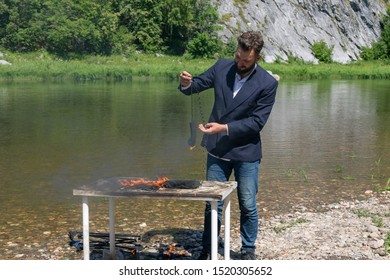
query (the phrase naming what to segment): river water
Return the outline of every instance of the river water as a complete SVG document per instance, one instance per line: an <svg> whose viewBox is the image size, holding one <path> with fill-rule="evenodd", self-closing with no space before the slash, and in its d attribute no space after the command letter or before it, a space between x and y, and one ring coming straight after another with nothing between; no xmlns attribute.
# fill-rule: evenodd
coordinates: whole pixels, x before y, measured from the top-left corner
<svg viewBox="0 0 390 280"><path fill-rule="evenodd" d="M81 199L72 195L72 189L103 177L120 176L145 177L167 176L172 179L203 179L205 170L205 152L199 145L191 152L187 145L191 115L191 99L178 92L176 82L162 80L140 79L127 82L111 83L1 83L0 91L0 259L48 259L60 251L64 258L75 258L68 245L67 232L71 230L82 231ZM345 80L287 81L281 80L272 114L262 133L264 156L260 167L258 204L262 218L291 211L302 206L314 211L320 211L323 204L360 197L367 190L386 185L390 175L390 81L374 80ZM198 230L202 228L203 203L169 200L117 199L117 232L140 234L150 231L186 228ZM107 198L91 199L91 231L108 232ZM202 122L207 119L213 100L212 91L207 91L192 100L196 120ZM238 227L238 208L236 198L232 199L232 228Z"/></svg>

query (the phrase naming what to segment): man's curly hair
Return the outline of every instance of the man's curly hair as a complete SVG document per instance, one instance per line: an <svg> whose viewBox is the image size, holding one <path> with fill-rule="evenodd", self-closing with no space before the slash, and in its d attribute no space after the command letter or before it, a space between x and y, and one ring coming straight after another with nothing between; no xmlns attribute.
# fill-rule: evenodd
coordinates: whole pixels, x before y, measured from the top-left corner
<svg viewBox="0 0 390 280"><path fill-rule="evenodd" d="M238 48L245 50L245 51L254 50L256 54L259 54L263 47L264 43L263 38L260 32L251 31L247 31L240 35L237 39L238 44Z"/></svg>

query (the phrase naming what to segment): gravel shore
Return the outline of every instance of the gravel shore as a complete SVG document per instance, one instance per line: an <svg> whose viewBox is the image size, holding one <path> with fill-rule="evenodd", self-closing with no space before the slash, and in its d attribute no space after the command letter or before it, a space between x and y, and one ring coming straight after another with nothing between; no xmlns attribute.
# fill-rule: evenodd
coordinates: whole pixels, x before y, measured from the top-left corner
<svg viewBox="0 0 390 280"><path fill-rule="evenodd" d="M273 217L267 220L261 220L256 252L257 259L262 260L390 260L390 192L377 193L368 191L364 200L348 201L323 206L323 212L310 212L303 206L296 205L293 213ZM138 243L138 251L132 256L118 252L118 258L131 259L196 259L201 251L201 231L183 230L178 232L173 231L171 235L162 235L154 234L150 236L144 236ZM240 238L233 235L238 233L239 229L233 228L231 240L231 259L239 259L240 243ZM219 258L223 259L223 248L219 247ZM97 254L95 259L104 258L104 256Z"/></svg>
<svg viewBox="0 0 390 280"><path fill-rule="evenodd" d="M362 201L344 202L324 206L324 212L318 213L306 212L305 206L297 206L295 213L274 217L261 224L257 247L257 259L278 260L326 260L330 259L337 260L345 259L352 260L390 260L390 192L376 193L366 192L367 199ZM231 248L235 251L239 250L239 240L235 240Z"/></svg>
<svg viewBox="0 0 390 280"><path fill-rule="evenodd" d="M322 211L313 212L302 205L297 205L287 214L262 218L259 222L259 233L256 246L256 255L259 260L372 260L390 260L390 192L378 192L367 191L364 197L358 200L341 202L322 206ZM175 229L147 231L134 238L134 242L127 243L118 250L117 259L177 259L181 260L192 259L197 259L202 249L201 242L202 230L197 230L180 228ZM83 251L77 249L76 243L82 239L73 238L76 242L72 244L66 232L59 233L44 231L40 239L47 241L42 247L42 242L25 240L6 241L3 259L74 260L83 259ZM239 259L239 254L241 242L236 222L231 230L231 259ZM108 246L106 238L92 250L91 259L105 259L109 258L107 251ZM219 249L219 258L223 260L223 250L222 245Z"/></svg>

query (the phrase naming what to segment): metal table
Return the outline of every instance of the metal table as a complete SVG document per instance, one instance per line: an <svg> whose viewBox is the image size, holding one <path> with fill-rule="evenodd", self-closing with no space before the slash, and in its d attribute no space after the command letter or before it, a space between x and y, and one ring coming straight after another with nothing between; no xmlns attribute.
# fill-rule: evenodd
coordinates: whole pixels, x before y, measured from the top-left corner
<svg viewBox="0 0 390 280"><path fill-rule="evenodd" d="M237 183L233 181L224 182L210 181L199 181L200 185L196 188L191 189L181 188L163 188L140 186L127 187L122 185L120 181L135 179L131 177L112 177L110 178L100 179L91 184L85 185L73 190L73 195L82 196L83 235L83 243L84 259L88 261L90 256L89 239L89 201L88 197L109 197L109 220L110 254L113 259L115 258L115 203L114 199L117 197L140 198L159 199L191 200L210 201L212 213L212 222L211 259L216 261L217 257L218 243L217 229L218 225L217 218L217 207L218 201L225 201L224 216L225 216L224 223L225 228L224 235L225 240L224 245L224 252L225 260L229 260L230 254L230 196L233 190L237 188Z"/></svg>

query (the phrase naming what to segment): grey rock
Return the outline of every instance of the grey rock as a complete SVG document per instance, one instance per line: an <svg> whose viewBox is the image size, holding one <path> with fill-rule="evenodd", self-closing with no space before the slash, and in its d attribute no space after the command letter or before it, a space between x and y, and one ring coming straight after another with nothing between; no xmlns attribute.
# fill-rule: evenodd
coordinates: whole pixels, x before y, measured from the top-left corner
<svg viewBox="0 0 390 280"><path fill-rule="evenodd" d="M378 232L378 228L376 226L372 225L367 225L366 230L367 232L371 233Z"/></svg>
<svg viewBox="0 0 390 280"><path fill-rule="evenodd" d="M11 63L5 60L0 60L0 65L13 65Z"/></svg>
<svg viewBox="0 0 390 280"><path fill-rule="evenodd" d="M383 246L384 244L384 240L380 239L382 240L377 240L371 241L368 243L371 248L373 249L377 249Z"/></svg>
<svg viewBox="0 0 390 280"><path fill-rule="evenodd" d="M349 1L333 0L326 1L318 0L311 1L307 0L250 0L246 3L236 4L232 1L211 0L213 4L218 7L219 16L224 19L223 27L219 34L225 42L236 37L238 33L250 30L259 30L264 36L265 43L264 50L264 58L266 62L273 62L277 60L287 61L289 56L296 57L308 62L318 63L311 50L311 46L315 43L324 40L329 46L334 46L332 56L333 62L348 63L359 59L362 47L370 47L372 43L377 41L380 36L380 20L382 15L386 14L386 5L389 1L374 0L370 1L362 0L353 0Z"/></svg>
<svg viewBox="0 0 390 280"><path fill-rule="evenodd" d="M382 257L384 257L388 254L384 251L386 250L380 249L378 249L374 251L375 253Z"/></svg>
<svg viewBox="0 0 390 280"><path fill-rule="evenodd" d="M371 232L368 236L368 238L375 239L379 239L380 237L380 236L379 232Z"/></svg>

